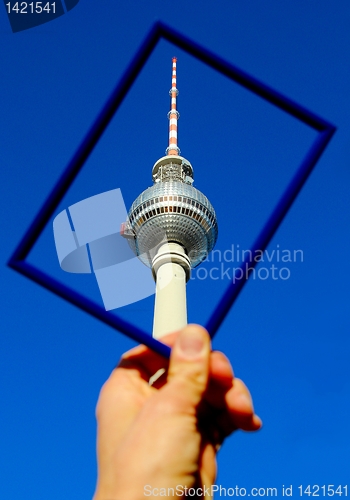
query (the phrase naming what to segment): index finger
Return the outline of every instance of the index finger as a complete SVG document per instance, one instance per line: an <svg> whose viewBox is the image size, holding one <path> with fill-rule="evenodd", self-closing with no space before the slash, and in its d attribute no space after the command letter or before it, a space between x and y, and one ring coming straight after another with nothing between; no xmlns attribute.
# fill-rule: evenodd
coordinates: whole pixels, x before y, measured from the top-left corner
<svg viewBox="0 0 350 500"><path fill-rule="evenodd" d="M116 368L124 368L130 370L136 370L142 379L148 382L152 375L156 372L161 369L167 370L169 365L169 359L165 358L161 355L150 349L144 345L139 345L124 354L121 359ZM162 343L166 346L172 347L179 333L178 331L162 337Z"/></svg>

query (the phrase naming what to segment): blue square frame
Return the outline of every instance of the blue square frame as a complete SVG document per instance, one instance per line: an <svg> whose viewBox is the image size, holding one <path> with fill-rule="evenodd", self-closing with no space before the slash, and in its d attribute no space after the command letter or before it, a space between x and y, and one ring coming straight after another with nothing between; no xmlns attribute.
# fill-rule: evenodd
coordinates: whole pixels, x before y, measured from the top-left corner
<svg viewBox="0 0 350 500"><path fill-rule="evenodd" d="M335 126L224 60L187 37L161 22L157 22L153 26L119 83L114 90L73 157L9 260L8 266L22 274L105 323L128 336L135 341L146 345L167 359L170 355L170 348L139 328L111 313L89 299L69 288L25 260L77 175L82 168L127 94L135 80L158 43L162 38L172 43L232 80L316 130L318 134L307 154L260 232L251 249L253 253L257 250L264 251L296 198L336 130ZM249 277L243 272L244 279L240 279L228 286L206 325L211 337L215 335L238 296ZM257 263L244 261L241 267L237 269L237 276L248 262L252 271Z"/></svg>

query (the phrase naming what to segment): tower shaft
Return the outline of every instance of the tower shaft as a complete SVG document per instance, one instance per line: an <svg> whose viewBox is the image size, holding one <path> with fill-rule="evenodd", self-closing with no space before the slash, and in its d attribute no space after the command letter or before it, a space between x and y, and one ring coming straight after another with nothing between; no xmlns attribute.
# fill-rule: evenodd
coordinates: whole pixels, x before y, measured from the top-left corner
<svg viewBox="0 0 350 500"><path fill-rule="evenodd" d="M162 246L158 251L156 256L153 261L153 271L156 281L156 290L154 316L153 331L153 337L160 338L165 335L183 328L187 323L186 284L190 269L190 263L182 246L176 243L170 243Z"/></svg>

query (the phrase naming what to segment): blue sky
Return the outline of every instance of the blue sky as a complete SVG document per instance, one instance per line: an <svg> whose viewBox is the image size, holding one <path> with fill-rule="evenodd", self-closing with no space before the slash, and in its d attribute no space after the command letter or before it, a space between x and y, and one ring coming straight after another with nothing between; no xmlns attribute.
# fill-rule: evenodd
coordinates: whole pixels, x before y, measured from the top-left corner
<svg viewBox="0 0 350 500"><path fill-rule="evenodd" d="M182 1L172 4L155 0L133 4L106 0L102 6L91 0L81 0L75 8L55 21L13 35L4 8L0 14L0 125L2 228L1 262L2 312L1 318L2 480L4 499L83 499L92 497L96 475L94 410L100 387L120 357L133 343L118 333L6 267L8 259L155 21L160 19L334 124L338 130L270 245L269 252L275 251L274 266L289 268L290 279L254 279L247 284L214 341L214 348L223 349L232 361L236 374L248 383L265 428L258 434L235 433L219 452L219 484L228 487L278 487L293 485L295 497L301 484L349 484L349 416L350 404L348 279L350 116L350 5L345 1L257 0ZM206 194L217 211L220 230L217 248L222 254L234 245L247 250L314 138L314 131L244 90L166 42L160 42L109 127L57 211L94 194L120 187L128 207L140 192L151 184L151 168L167 147L167 120L172 56L178 56L179 121L179 144L182 153L194 166L195 186ZM93 276L66 275L59 269L49 224L29 259L71 286L101 301ZM189 320L204 324L228 283L227 278L214 281L196 274L188 286ZM124 317L151 332L153 297L117 311ZM301 250L304 258L284 264L276 260L277 250ZM203 270L224 265L232 275L233 262L205 262Z"/></svg>

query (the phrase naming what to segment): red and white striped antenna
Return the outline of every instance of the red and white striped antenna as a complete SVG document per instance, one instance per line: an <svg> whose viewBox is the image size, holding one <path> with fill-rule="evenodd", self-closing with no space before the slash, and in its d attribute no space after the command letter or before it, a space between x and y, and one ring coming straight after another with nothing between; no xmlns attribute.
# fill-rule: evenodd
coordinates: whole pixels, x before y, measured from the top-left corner
<svg viewBox="0 0 350 500"><path fill-rule="evenodd" d="M172 63L172 86L169 92L171 99L171 108L168 114L169 122L169 145L166 151L166 155L180 155L180 150L177 144L177 122L180 116L176 108L177 101L177 97L179 92L176 86L176 68L177 58L173 56Z"/></svg>

